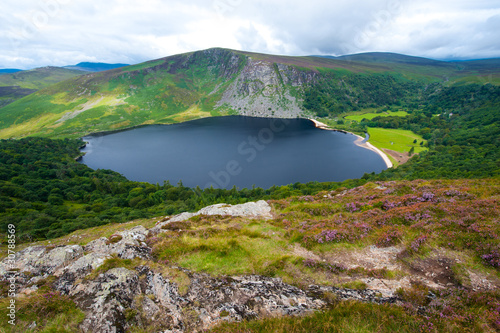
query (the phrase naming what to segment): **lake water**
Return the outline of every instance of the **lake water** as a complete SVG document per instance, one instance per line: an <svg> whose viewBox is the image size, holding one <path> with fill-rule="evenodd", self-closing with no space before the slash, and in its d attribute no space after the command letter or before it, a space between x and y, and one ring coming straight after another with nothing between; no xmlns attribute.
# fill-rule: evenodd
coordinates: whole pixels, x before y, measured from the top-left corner
<svg viewBox="0 0 500 333"><path fill-rule="evenodd" d="M333 131L322 130L315 127L311 121L304 119L277 119L234 116L200 119L175 125L153 125L102 135L92 135L82 138L89 143L82 151L86 153L81 162L94 169L110 169L122 174L131 180L162 184L166 180L175 185L181 180L184 186L197 187L231 188L234 184L240 188L250 188L254 185L258 187L268 188L274 185L285 185L299 182L303 183L311 181L328 182L361 177L364 173L379 172L387 167L379 155L372 151L355 145L356 136Z"/></svg>

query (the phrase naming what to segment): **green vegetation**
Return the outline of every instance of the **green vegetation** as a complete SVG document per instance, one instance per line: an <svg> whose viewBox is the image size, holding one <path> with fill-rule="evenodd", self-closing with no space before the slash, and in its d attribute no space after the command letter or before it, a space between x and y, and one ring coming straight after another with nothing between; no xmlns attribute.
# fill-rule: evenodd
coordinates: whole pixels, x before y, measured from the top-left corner
<svg viewBox="0 0 500 333"><path fill-rule="evenodd" d="M33 332L48 333L73 333L79 330L78 326L84 319L84 314L68 296L63 296L56 292L52 291L48 285L44 286L45 280L41 280L36 284L42 288L33 294L16 298L16 316L15 325L9 325L8 320L9 307L10 298L4 298L0 299L0 314L4 320L0 321L0 331L4 332L21 333L29 333Z"/></svg>
<svg viewBox="0 0 500 333"><path fill-rule="evenodd" d="M237 227L235 219L216 217L196 217L187 222L167 226L175 231L180 230L188 230L188 233L179 237L163 239L155 245L155 255L160 260L167 260L177 262L182 266L197 271L202 271L217 275L224 274L232 275L249 273L249 272L266 275L272 275L279 267L283 267L287 261L294 260L288 255L278 255L285 252L288 243L273 234L282 230L265 223L258 223Z"/></svg>
<svg viewBox="0 0 500 333"><path fill-rule="evenodd" d="M495 219L500 208L497 201L500 190L500 181L487 179L475 181L415 181L369 183L345 192L341 189L332 192L330 198L322 192L312 196L293 197L271 201L277 218L273 220L248 222L239 218L215 216L196 216L187 221L167 224L164 228L166 232L150 240L156 260L170 262L195 271L201 271L217 275L256 274L281 277L289 283L301 285L311 281L332 285L336 280L335 276L341 273L351 277L350 288L363 289L367 285L357 280L361 277L374 276L391 279L398 277L401 273L384 270L350 270L344 267L344 261L324 263L311 259L303 260L300 253L293 250L294 244L299 244L316 255L334 258L331 254L343 249L361 249L372 244L380 248L398 245L406 247L409 261L429 254L429 250L439 248L462 253L463 263L471 270L480 262L486 270L494 271L498 265L495 253L500 243L500 228ZM468 216L481 216L480 221L475 219L467 220Z"/></svg>
<svg viewBox="0 0 500 333"><path fill-rule="evenodd" d="M330 309L323 312L317 312L311 315L302 317L291 317L270 318L254 321L248 321L237 323L225 323L208 331L214 333L236 332L255 333L260 332L264 333L271 332L281 333L336 332L340 333L347 332L406 332L410 333L417 332L489 332L498 327L498 323L492 323L491 320L477 315L486 312L490 314L494 312L493 308L482 300L486 300L498 304L498 294L494 295L479 292L472 295L471 301L459 303L455 301L458 296L444 300L452 304L446 311L457 311L456 318L452 319L442 313L424 314L418 313L416 309L406 310L402 307L394 305L382 305L343 301L337 303ZM475 300L481 300L479 303L474 303Z"/></svg>
<svg viewBox="0 0 500 333"><path fill-rule="evenodd" d="M83 74L81 71L57 67L44 67L31 70L23 71L10 74L6 74L0 75L0 87L13 86L17 86L21 88L33 89L38 90L54 84Z"/></svg>
<svg viewBox="0 0 500 333"><path fill-rule="evenodd" d="M317 83L306 88L304 95L304 107L313 112L320 117L325 117L331 115L338 115L350 111L359 111L360 109L384 107L388 105L410 105L416 101L424 89L424 84L419 81L412 81L388 74L379 74L369 73L365 74L343 73L339 73L332 71L325 71Z"/></svg>
<svg viewBox="0 0 500 333"><path fill-rule="evenodd" d="M38 90L59 82L69 79L76 76L82 75L81 71L55 67L46 67L32 70L0 75L0 108L37 91Z"/></svg>
<svg viewBox="0 0 500 333"><path fill-rule="evenodd" d="M398 168L388 170L380 176L399 179L460 178L473 178L498 176L500 172L500 87L489 85L467 85L447 88L429 96L428 102L421 112L415 112L406 117L385 117L375 118L366 123L361 123L361 126L409 130L420 135L426 140L430 151L423 152Z"/></svg>
<svg viewBox="0 0 500 333"><path fill-rule="evenodd" d="M201 189L193 190L180 185L176 187L167 183L163 185L132 182L113 172L104 170L95 171L74 161L82 142L78 140L55 140L36 138L18 140L4 140L0 142L0 204L1 230L5 231L8 223L15 223L22 232L18 235L25 241L57 237L78 229L110 223L197 210L208 205L223 202L232 204L261 199L277 199L297 195L308 195L320 191L361 185L370 180L399 179L475 178L498 177L500 172L499 161L500 148L499 87L487 85L444 88L439 94L431 96L431 103L419 112L415 112L405 117L376 117L367 123L362 122L358 125L369 127L374 141L380 138L396 143L387 147L406 151L421 152L407 163L385 171L378 175L364 175L363 179L336 183L312 183L275 187L265 190L257 188L236 190ZM411 131L421 136L414 136L404 131ZM440 112L440 117L433 117L436 111ZM422 151L426 145L429 151Z"/></svg>
<svg viewBox="0 0 500 333"><path fill-rule="evenodd" d="M500 277L499 266L500 227L497 222L499 211L500 180L491 179L482 180L394 181L370 183L347 191L343 189L306 196L292 197L271 201L276 218L269 220L249 220L236 217L197 216L183 222L176 222L165 225L164 233L149 238L147 242L153 249L153 261L171 269L179 266L213 275L257 274L282 278L285 282L304 288L311 284L320 284L355 289L367 289L370 278L399 279L407 277L427 276L430 270L414 271L415 267L428 266L445 262L451 266L447 274L448 288L432 290L416 282L397 291L403 306L367 304L337 301L330 295L323 296L333 302L331 309L300 318L274 318L219 325L212 332L271 332L289 330L293 332L326 331L393 331L393 325L401 325L407 332L424 331L454 332L459 329L474 332L487 332L498 328L500 296L497 292L474 291L468 272L496 281ZM364 259L372 262L375 251L362 252L368 248L382 249L396 245L401 253L397 261L403 266L403 271L390 271L386 269L365 269L362 265ZM143 263L124 260L110 259L103 270L112 267L129 267ZM186 276L179 280L186 284Z"/></svg>
<svg viewBox="0 0 500 333"><path fill-rule="evenodd" d="M300 87L295 87L279 76L281 92L269 97L270 102L285 110L288 106L281 95L286 94L304 101L303 106L309 113L324 117L344 116L346 112L358 111L369 108L386 111L403 110L388 116L404 116L404 112L410 113L426 106L433 97L456 83L457 87L480 83L494 82L499 73L495 64L479 63L466 70L466 64L458 70L455 64L429 61L422 65L422 59L403 64L393 59L373 62L364 60L350 61L312 57L288 57L257 54L221 49L212 49L178 55L91 75L74 77L45 88L33 94L0 109L0 138L18 138L33 135L55 138L76 138L92 132L106 131L131 127L146 124L168 124L211 116L239 113L227 105L216 107L223 96L227 96L227 88L235 82L248 60L247 56L276 64L286 64L297 70L290 75L314 75L314 79ZM257 88L263 83L258 80L253 83L246 81L237 94L254 99L262 93L254 89L249 93L244 85L255 84ZM26 94L33 91L15 91L6 88L4 98L12 103L11 96L17 94ZM25 80L33 84L22 88L40 89L36 79ZM367 115L359 119L356 114L351 121L373 120L372 115ZM349 126L361 132L367 128L357 124ZM446 82L442 82L443 77L451 78Z"/></svg>
<svg viewBox="0 0 500 333"><path fill-rule="evenodd" d="M408 115L407 111L403 111L399 110L401 111L392 111L384 112L370 113L372 112L366 113L362 113L354 115L352 115L344 117L346 119L355 121L360 122L363 120L371 120L376 117L384 117L389 116L404 117Z"/></svg>
<svg viewBox="0 0 500 333"><path fill-rule="evenodd" d="M271 318L263 320L238 323L229 323L223 324L209 331L214 333L233 332L260 332L265 333L272 332L281 333L336 332L340 333L349 332L409 332L407 333L419 332L420 327L425 327L426 323L425 318L413 317L406 313L399 307L387 305L383 306L379 305L350 302L343 302L336 304L332 309L322 312L318 312L306 317L290 318Z"/></svg>
<svg viewBox="0 0 500 333"><path fill-rule="evenodd" d="M500 296L497 292L473 291L468 272L473 272L484 279L498 279L500 230L497 220L500 210L500 181L496 179L477 180L397 181L373 182L348 190L344 188L305 196L301 195L270 201L275 218L268 220L250 220L237 217L197 216L186 221L165 224L164 233L148 237L146 243L153 248L153 258L149 260L111 258L85 278L92 279L111 268L124 267L131 269L144 265L169 277L178 285L181 294L187 293L190 283L189 277L177 268L182 267L215 275L254 274L281 278L286 282L304 288L311 284L319 284L359 289L367 288L370 278L399 279L417 274L424 276L428 271L416 272L410 270L419 263L450 262L450 286L446 289L432 290L418 283L397 291L403 305L380 305L336 300L334 296L325 293L323 297L331 303L329 308L303 317L264 318L260 320L237 323L225 323L213 328L211 332L296 332L393 331L395 327L408 332L423 331L453 332L460 330L475 332L488 332L498 329ZM58 324L60 332L71 332L84 317L70 299L51 291L52 280L36 282L40 289L36 294L18 300L20 331L29 331L25 328L36 319L38 327L50 332ZM395 272L384 269L347 268L352 265L362 263L364 249L371 247L382 250L390 246L397 246L403 253L398 260L404 270ZM92 234L94 238L104 235L102 226L53 240L52 246L71 244L82 232ZM372 261L375 250L364 254ZM117 230L110 229L104 232L108 237ZM151 226L153 221L140 221L142 225ZM345 252L354 252L353 257L346 257Z"/></svg>
<svg viewBox="0 0 500 333"><path fill-rule="evenodd" d="M414 147L414 153L419 153L427 150L426 146L426 141L420 136L410 131L406 130L376 128L375 128L368 128L368 134L370 135L369 142L378 148L390 149L398 152L407 153ZM419 144L423 142L423 145Z"/></svg>
<svg viewBox="0 0 500 333"><path fill-rule="evenodd" d="M215 64L210 63L210 57L194 53L190 56L186 54L158 60L105 72L93 73L91 77L76 77L49 87L0 109L0 138L17 138L35 134L39 136L74 138L93 132L99 132L147 124L166 123L173 123L220 114L214 107L223 91L234 79L232 70L238 71L244 62L242 57L235 68L225 69L224 62ZM226 51L220 56L227 58L233 55L230 51Z"/></svg>

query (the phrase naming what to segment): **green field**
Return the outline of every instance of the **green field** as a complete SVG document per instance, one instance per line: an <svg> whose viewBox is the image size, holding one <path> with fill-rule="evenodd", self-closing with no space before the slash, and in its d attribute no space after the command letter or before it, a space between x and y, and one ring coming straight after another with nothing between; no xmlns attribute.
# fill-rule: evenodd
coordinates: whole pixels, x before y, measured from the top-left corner
<svg viewBox="0 0 500 333"><path fill-rule="evenodd" d="M364 119L370 120L376 117L386 117L391 116L404 117L408 115L409 114L405 111L389 111L391 112L376 113L372 113L372 112L363 114L346 116L345 119L351 120L355 121L360 122Z"/></svg>
<svg viewBox="0 0 500 333"><path fill-rule="evenodd" d="M403 153L408 153L413 146L416 154L428 149L425 147L426 141L422 137L410 131L406 130L395 129L373 128L368 128L368 132L370 136L369 141L371 143L375 146L380 149L388 149L396 151ZM424 142L423 146L419 145L422 141ZM414 140L417 140L417 143L414 143Z"/></svg>

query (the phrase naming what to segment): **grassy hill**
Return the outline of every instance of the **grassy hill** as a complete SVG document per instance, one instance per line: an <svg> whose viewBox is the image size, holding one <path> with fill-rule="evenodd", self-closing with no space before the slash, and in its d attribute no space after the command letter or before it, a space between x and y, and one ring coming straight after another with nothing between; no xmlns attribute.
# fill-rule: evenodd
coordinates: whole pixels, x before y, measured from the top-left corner
<svg viewBox="0 0 500 333"><path fill-rule="evenodd" d="M36 69L1 75L0 78L0 86L16 86L29 89L36 89L38 90L68 79L82 74L81 72L73 70L57 67L43 67Z"/></svg>
<svg viewBox="0 0 500 333"><path fill-rule="evenodd" d="M31 70L23 71L8 72L0 76L0 108L17 100L35 92L38 90L68 79L83 74L79 71L55 67L44 67Z"/></svg>
<svg viewBox="0 0 500 333"><path fill-rule="evenodd" d="M231 114L284 117L333 115L347 111L398 104L402 105L419 104L424 98L424 92L435 91L455 83L465 84L487 80L495 83L500 70L496 62L474 62L470 68L462 63L449 63L391 54L361 55L338 59L331 59L315 57L294 57L260 54L221 49L211 49L203 51L182 54L98 73L77 76L45 88L18 101L0 109L0 138L23 137L29 135L38 135L54 137L78 137L91 132L104 131L148 124L180 122L203 117ZM37 89L42 86L40 81L26 79L23 88ZM62 72L50 82L58 81L64 75L75 75L82 72ZM9 81L6 76L3 85L14 84L14 80ZM22 74L11 74L21 81Z"/></svg>

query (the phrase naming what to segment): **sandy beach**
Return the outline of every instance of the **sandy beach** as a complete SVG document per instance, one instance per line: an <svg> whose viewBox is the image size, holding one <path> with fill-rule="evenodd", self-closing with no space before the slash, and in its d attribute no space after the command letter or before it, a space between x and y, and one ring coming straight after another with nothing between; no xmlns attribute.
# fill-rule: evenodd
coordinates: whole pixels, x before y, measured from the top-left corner
<svg viewBox="0 0 500 333"><path fill-rule="evenodd" d="M364 138L360 136L350 132L346 132L348 133L356 136L358 138L357 139L354 143L359 146L373 151L380 155L384 161L388 169L389 168L393 167L393 164L389 158L385 153L368 142L363 142ZM329 127L329 126L321 122L314 119L308 119L313 122L317 128L325 130L331 130L335 131L336 130Z"/></svg>

